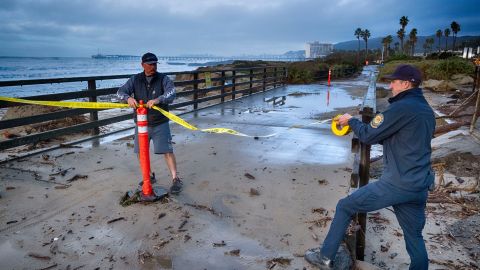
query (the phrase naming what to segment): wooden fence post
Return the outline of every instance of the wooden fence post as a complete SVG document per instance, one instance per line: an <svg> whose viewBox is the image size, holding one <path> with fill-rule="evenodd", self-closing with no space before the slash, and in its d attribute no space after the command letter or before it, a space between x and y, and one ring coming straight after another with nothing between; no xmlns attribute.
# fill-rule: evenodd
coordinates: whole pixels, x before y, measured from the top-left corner
<svg viewBox="0 0 480 270"><path fill-rule="evenodd" d="M236 87L235 86L236 80L235 75L236 77L236 70L233 70L232 73L232 82L231 99L234 100L235 100L235 91Z"/></svg>
<svg viewBox="0 0 480 270"><path fill-rule="evenodd" d="M193 103L194 110L198 109L198 82L195 81L198 80L198 72L195 72L194 75L194 82L193 87L194 93L193 92L194 105Z"/></svg>
<svg viewBox="0 0 480 270"><path fill-rule="evenodd" d="M249 80L250 78L249 89L249 95L253 94L252 93L252 89L253 85L252 80L253 82L253 69L250 68L250 75Z"/></svg>
<svg viewBox="0 0 480 270"><path fill-rule="evenodd" d="M224 95L225 93L225 72L223 69L221 72L221 85L222 83L221 92L221 103L224 103L225 99Z"/></svg>
<svg viewBox="0 0 480 270"><path fill-rule="evenodd" d="M264 68L263 71L263 91L267 90L266 89L266 78L267 68Z"/></svg>
<svg viewBox="0 0 480 270"><path fill-rule="evenodd" d="M88 80L88 90L86 91L93 91L93 94L96 90L96 81L94 80ZM93 122L98 120L98 111L96 110L92 111L94 112L90 112L90 122ZM91 134L93 135L97 135L101 132L99 132L99 127L96 127L91 130ZM89 97L89 102L97 102L97 98L96 95L94 95Z"/></svg>
<svg viewBox="0 0 480 270"><path fill-rule="evenodd" d="M368 184L369 180L370 154L371 146L367 144L360 142L360 153L359 176L359 188ZM364 260L365 244L366 222L366 213L358 213L357 218L358 224L360 225L360 229L356 233L356 256L358 260ZM362 123L369 123L373 119L374 115L373 109L369 107L365 107L361 112L362 116Z"/></svg>

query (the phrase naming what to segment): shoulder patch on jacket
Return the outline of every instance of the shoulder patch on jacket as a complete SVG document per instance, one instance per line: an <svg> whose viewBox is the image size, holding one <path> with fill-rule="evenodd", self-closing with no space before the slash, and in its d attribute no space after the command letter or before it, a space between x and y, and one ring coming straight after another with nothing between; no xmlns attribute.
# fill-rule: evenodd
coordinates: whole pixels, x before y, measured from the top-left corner
<svg viewBox="0 0 480 270"><path fill-rule="evenodd" d="M383 114L380 113L378 114L374 117L370 123L370 126L373 128L377 128L383 123L384 119L384 118Z"/></svg>

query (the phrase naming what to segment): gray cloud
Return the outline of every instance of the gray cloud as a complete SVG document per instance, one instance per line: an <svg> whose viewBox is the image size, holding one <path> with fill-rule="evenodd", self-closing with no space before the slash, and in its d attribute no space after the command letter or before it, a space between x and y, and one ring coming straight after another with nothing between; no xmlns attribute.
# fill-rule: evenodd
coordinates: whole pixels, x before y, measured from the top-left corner
<svg viewBox="0 0 480 270"><path fill-rule="evenodd" d="M456 1L442 0L416 1L410 0L400 1L346 0L334 1L312 0L239 0L235 1L213 0L146 0L140 1L118 0L68 0L2 0L0 4L0 55L7 56L87 56L97 52L117 54L140 54L147 50L169 55L196 53L208 53L218 55L280 53L290 50L301 50L307 41L336 42L354 39L353 31L358 27L370 29L373 38L395 33L399 27L398 20L404 14L411 20L406 30L416 27L420 35L433 35L437 29L446 29L454 19L461 25L460 35L480 35L480 17L474 12L477 0L462 0Z"/></svg>

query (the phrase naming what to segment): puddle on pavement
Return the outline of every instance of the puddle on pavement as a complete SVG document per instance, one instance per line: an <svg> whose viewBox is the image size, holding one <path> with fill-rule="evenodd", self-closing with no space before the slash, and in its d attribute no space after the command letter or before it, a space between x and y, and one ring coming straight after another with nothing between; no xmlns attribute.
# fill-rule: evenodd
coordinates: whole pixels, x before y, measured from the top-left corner
<svg viewBox="0 0 480 270"><path fill-rule="evenodd" d="M178 266L184 269L254 269L258 269L259 265L264 266L263 260L274 257L278 257L278 255L262 246L259 242L242 235L237 232L234 227L224 222L210 222L208 226L195 237L198 239L208 239L186 245L180 250L176 252L173 261L173 267ZM239 250L238 256L233 255L229 252ZM214 243L222 243L222 246L214 246Z"/></svg>
<svg viewBox="0 0 480 270"><path fill-rule="evenodd" d="M8 240L0 244L0 262L10 262L8 265L13 266L12 262L22 262L25 258L23 257L23 253L21 252L16 248L14 246L11 242L11 241Z"/></svg>

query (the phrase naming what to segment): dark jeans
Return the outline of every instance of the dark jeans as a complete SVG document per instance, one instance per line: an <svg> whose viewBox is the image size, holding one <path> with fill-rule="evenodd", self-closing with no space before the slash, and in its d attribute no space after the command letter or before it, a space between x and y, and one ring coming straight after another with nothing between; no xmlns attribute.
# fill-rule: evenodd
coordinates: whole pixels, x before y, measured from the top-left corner
<svg viewBox="0 0 480 270"><path fill-rule="evenodd" d="M337 205L335 215L321 250L322 255L327 257L333 260L354 213L364 213L381 209L392 205L398 221L403 231L407 251L411 259L410 269L428 269L428 257L423 238L422 233L425 223L425 207L428 194L428 191L410 192L398 189L397 187L383 181L378 181L369 184L359 189L347 197L340 200Z"/></svg>

